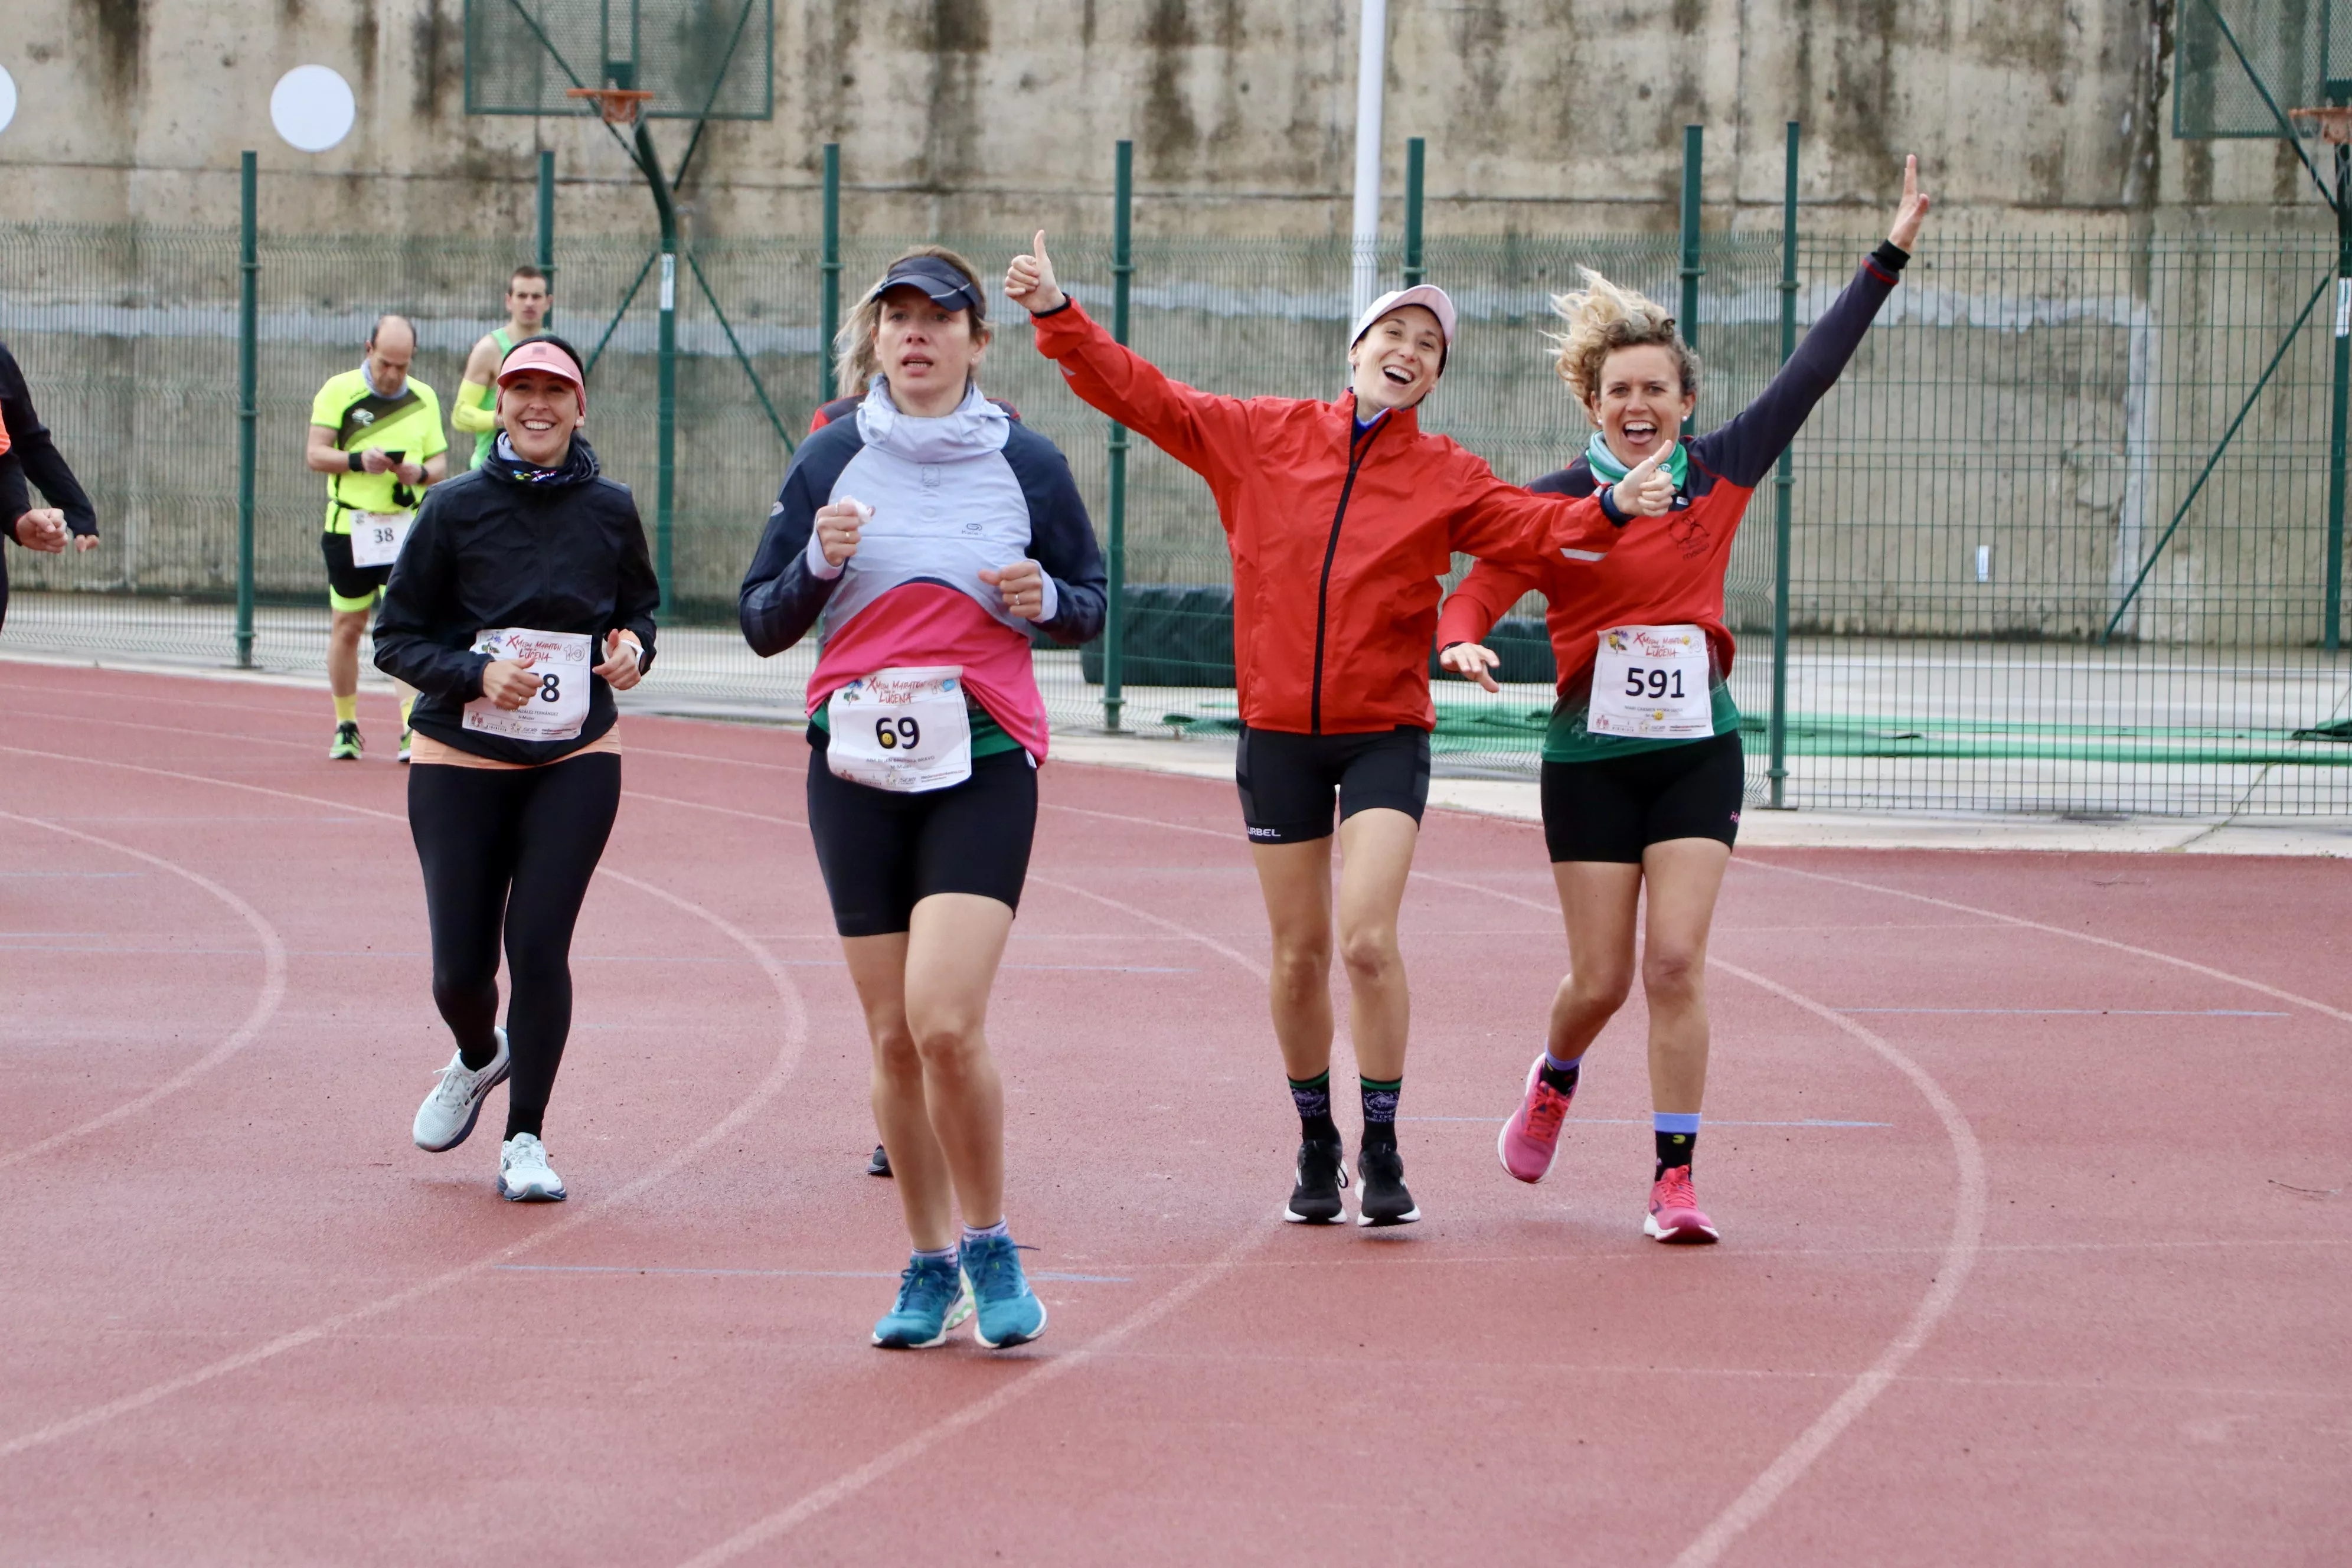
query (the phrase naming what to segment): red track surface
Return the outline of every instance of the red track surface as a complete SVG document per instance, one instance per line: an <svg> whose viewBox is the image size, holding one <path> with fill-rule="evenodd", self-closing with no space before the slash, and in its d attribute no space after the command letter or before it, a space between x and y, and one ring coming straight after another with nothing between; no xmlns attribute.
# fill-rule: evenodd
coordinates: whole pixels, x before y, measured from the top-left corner
<svg viewBox="0 0 2352 1568"><path fill-rule="evenodd" d="M905 1255L893 1193L866 1176L866 1049L801 817L801 742L764 730L629 718L624 813L577 942L578 1023L548 1127L569 1205L508 1206L492 1191L499 1103L472 1143L437 1158L409 1146L409 1116L450 1048L429 1004L422 902L395 766L328 763L323 695L263 687L0 664L0 1559L13 1563L1128 1562L1958 1563L2340 1563L2352 1516L2347 1243L2352 1021L2343 865L2196 858L1780 852L1736 861L1716 939L1716 1063L1699 1171L1724 1246L1667 1250L1639 1237L1649 1164L1638 1001L1597 1047L1559 1170L1536 1189L1505 1178L1492 1152L1565 958L1538 837L1528 826L1433 813L1404 927L1418 1006L1403 1139L1424 1225L1380 1235L1276 1224L1295 1136L1261 1005L1265 935L1229 787L1052 764L1037 863L990 1027L1009 1081L1013 1216L1055 1318L1028 1352L885 1354L866 1342Z"/></svg>

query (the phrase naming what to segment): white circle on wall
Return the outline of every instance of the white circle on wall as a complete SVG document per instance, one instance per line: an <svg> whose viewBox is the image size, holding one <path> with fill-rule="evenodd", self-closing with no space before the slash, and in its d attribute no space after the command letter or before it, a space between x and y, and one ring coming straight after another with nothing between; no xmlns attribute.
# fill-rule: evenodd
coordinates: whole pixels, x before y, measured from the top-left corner
<svg viewBox="0 0 2352 1568"><path fill-rule="evenodd" d="M12 121L17 107L18 98L16 87L13 78L4 67L0 67L0 132L4 132Z"/></svg>
<svg viewBox="0 0 2352 1568"><path fill-rule="evenodd" d="M284 141L299 151L320 153L334 147L350 132L355 119L356 102L349 83L334 69L321 65L304 65L289 71L278 80L269 99L272 124Z"/></svg>

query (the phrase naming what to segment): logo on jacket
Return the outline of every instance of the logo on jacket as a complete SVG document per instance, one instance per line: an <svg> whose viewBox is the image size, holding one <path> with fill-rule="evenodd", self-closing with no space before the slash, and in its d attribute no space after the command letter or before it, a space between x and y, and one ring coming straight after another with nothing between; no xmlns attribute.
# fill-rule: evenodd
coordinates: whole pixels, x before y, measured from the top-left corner
<svg viewBox="0 0 2352 1568"><path fill-rule="evenodd" d="M1670 539L1677 544L1683 556L1687 559L1696 558L1706 554L1711 547L1711 534L1695 516L1685 513L1668 523L1666 531Z"/></svg>

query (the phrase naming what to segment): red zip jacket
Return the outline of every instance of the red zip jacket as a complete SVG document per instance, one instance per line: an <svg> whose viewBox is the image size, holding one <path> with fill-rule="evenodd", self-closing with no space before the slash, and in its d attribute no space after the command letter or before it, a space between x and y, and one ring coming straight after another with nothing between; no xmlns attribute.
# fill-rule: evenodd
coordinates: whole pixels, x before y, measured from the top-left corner
<svg viewBox="0 0 2352 1568"><path fill-rule="evenodd" d="M1181 384L1119 343L1073 302L1034 319L1038 350L1057 363L1077 397L1144 436L1209 482L1232 554L1234 583L1234 642L1240 717L1250 728L1301 733L1353 733L1434 725L1427 668L1444 574L1455 551L1528 564L1564 547L1591 552L1616 531L1597 505L1562 496L1540 496L1499 480L1484 461L1448 438L1421 433L1413 410L1392 410L1356 437L1352 393L1334 401L1221 397Z"/></svg>
<svg viewBox="0 0 2352 1568"><path fill-rule="evenodd" d="M1720 427L1689 441L1686 484L1665 516L1630 529L1602 551L1523 563L1478 563L1446 602L1436 636L1439 647L1480 639L1530 589L1544 593L1561 696L1588 689L1600 631L1618 626L1696 624L1709 639L1713 669L1718 679L1729 673L1736 646L1723 618L1725 577L1732 544L1753 489L1772 468L1818 401L1832 385L1895 286L1907 255L1886 244L1863 262L1853 280L1817 321L1795 353L1755 402ZM1536 490L1581 498L1585 506L1613 512L1613 505L1581 456L1567 468L1535 482Z"/></svg>

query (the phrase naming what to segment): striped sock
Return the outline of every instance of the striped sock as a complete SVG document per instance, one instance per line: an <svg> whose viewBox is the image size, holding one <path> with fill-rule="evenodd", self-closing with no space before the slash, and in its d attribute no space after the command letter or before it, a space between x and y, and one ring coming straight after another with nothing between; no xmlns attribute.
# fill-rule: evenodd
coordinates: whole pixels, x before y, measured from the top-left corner
<svg viewBox="0 0 2352 1568"><path fill-rule="evenodd" d="M1654 1112L1654 1138L1657 1165L1653 1180L1662 1177L1668 1169L1689 1166L1694 1163L1696 1141L1701 1125L1701 1113Z"/></svg>
<svg viewBox="0 0 2352 1568"><path fill-rule="evenodd" d="M1364 1121L1364 1141L1367 1145L1381 1143L1393 1145L1395 1142L1394 1122L1401 1093L1402 1079L1381 1080L1360 1076L1360 1082Z"/></svg>
<svg viewBox="0 0 2352 1568"><path fill-rule="evenodd" d="M1339 1141L1339 1134L1330 1112L1329 1073L1328 1069L1307 1079L1286 1079L1296 1110L1301 1121L1303 1141L1331 1142Z"/></svg>

